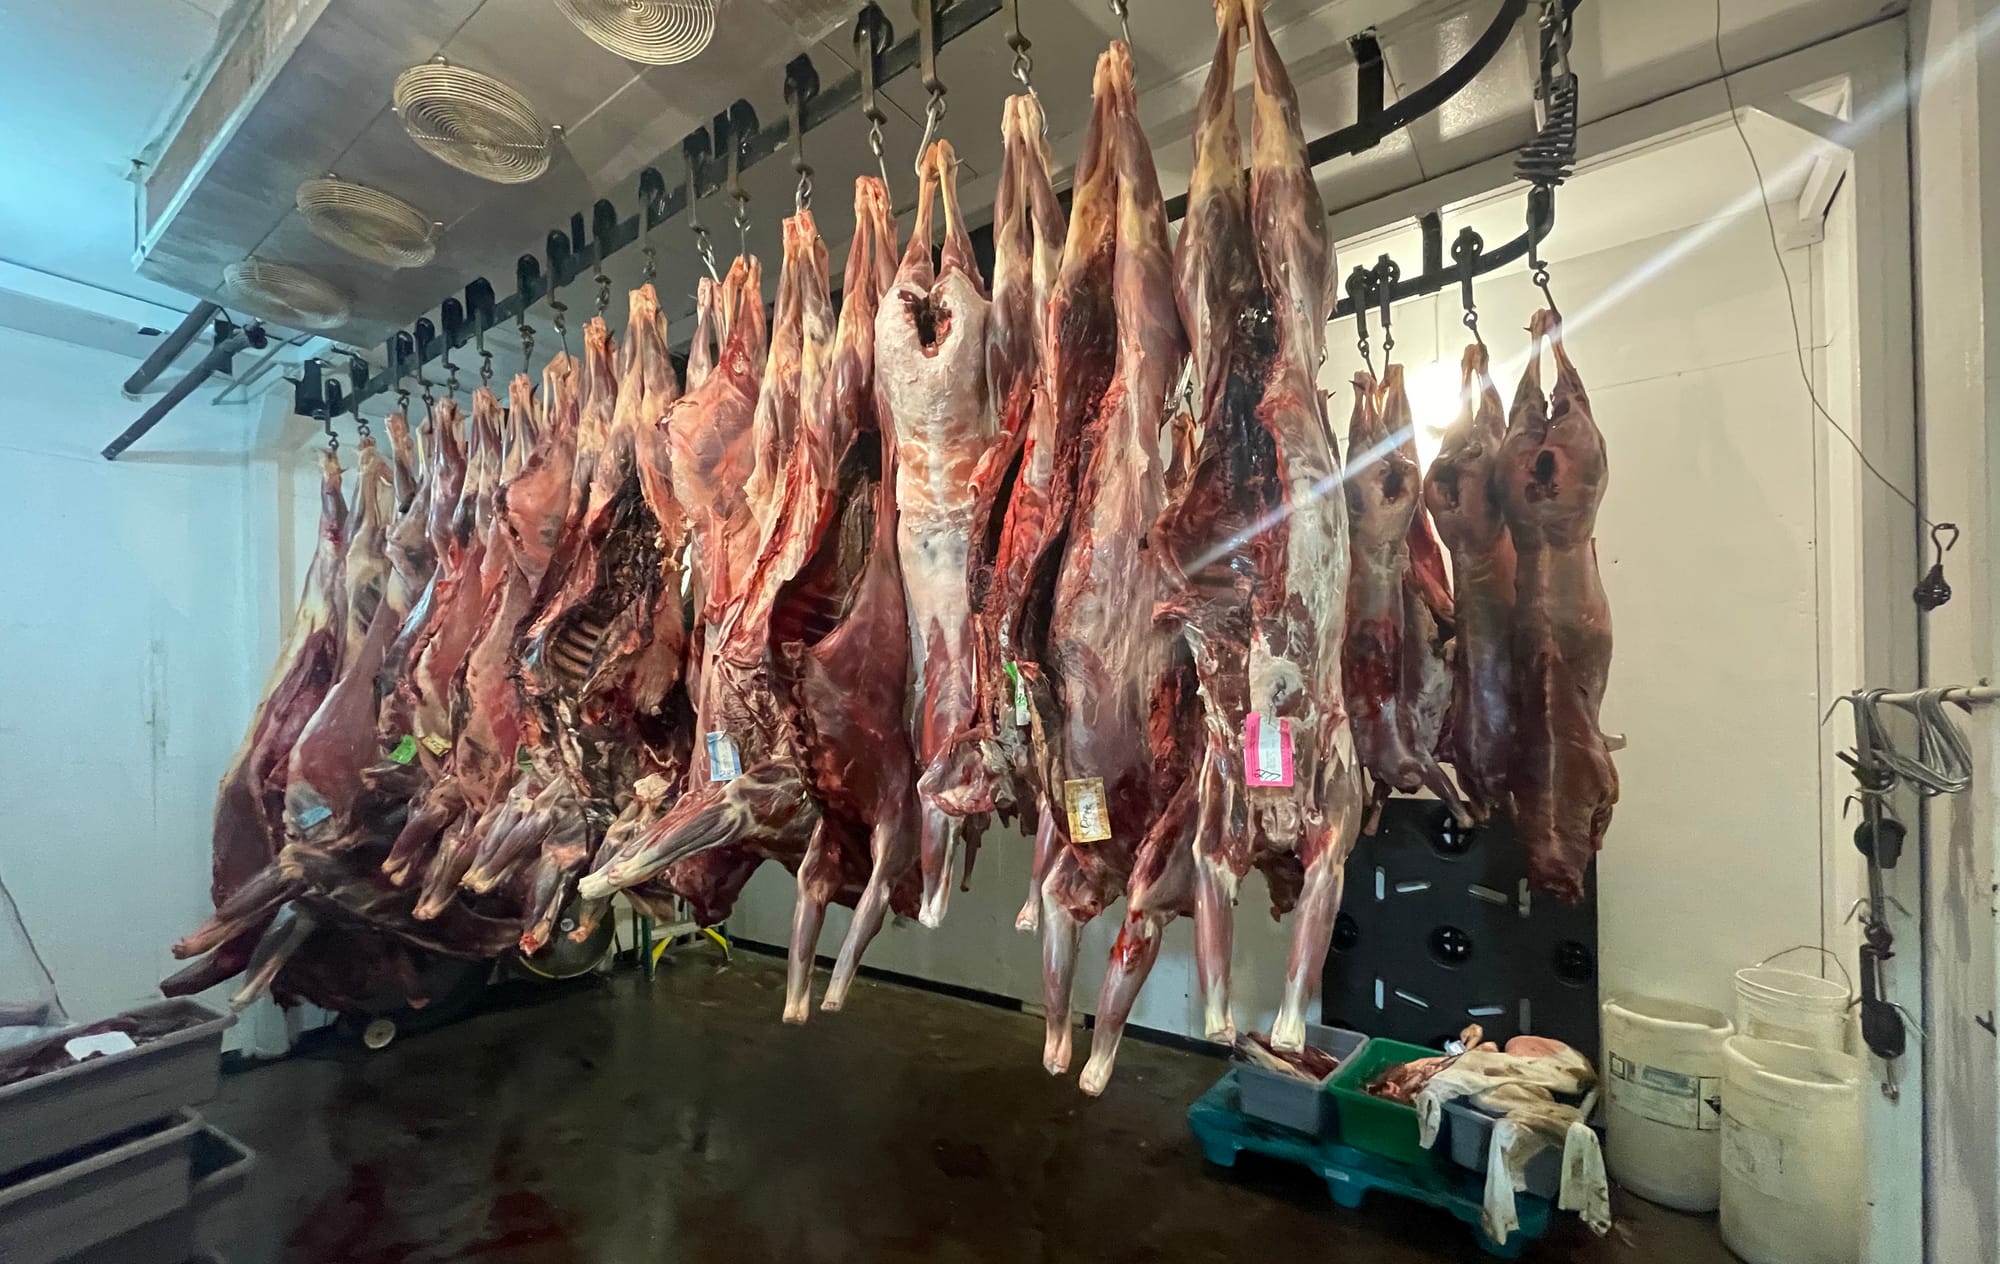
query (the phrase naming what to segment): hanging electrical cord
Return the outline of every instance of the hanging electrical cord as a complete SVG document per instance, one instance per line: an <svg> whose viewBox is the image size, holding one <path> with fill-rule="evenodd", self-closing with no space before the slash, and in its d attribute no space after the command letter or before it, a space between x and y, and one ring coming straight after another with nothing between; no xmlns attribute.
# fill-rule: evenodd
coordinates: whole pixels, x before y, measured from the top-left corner
<svg viewBox="0 0 2000 1264"><path fill-rule="evenodd" d="M1933 523L1913 496L1879 468L1850 431L1831 415L1818 396L1806 362L1803 330L1780 243L1765 174L1741 121L1722 46L1723 21L1723 0L1714 0L1714 27L1712 44L1716 66L1729 108L1730 120L1754 171L1773 257L1785 281L1785 298L1793 332L1794 351L1800 377L1815 413L1842 438L1868 473L1915 513L1920 523L1929 530L1956 529L1952 523Z"/></svg>

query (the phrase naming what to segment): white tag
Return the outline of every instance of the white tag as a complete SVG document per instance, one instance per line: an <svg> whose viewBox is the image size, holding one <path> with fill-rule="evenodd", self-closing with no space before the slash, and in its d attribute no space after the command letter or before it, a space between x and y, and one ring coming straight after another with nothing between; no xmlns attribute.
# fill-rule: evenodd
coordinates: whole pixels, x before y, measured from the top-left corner
<svg viewBox="0 0 2000 1264"><path fill-rule="evenodd" d="M1245 719L1244 743L1247 783L1252 786L1289 787L1294 781L1291 720L1249 712Z"/></svg>
<svg viewBox="0 0 2000 1264"><path fill-rule="evenodd" d="M1645 1065L1614 1053L1609 1056L1609 1102L1612 1107L1677 1129L1712 1131L1721 1126L1718 1114L1709 1103L1720 1096L1720 1079L1689 1075L1666 1068Z"/></svg>
<svg viewBox="0 0 2000 1264"><path fill-rule="evenodd" d="M127 1033L120 1031L111 1031L76 1037L66 1042L64 1048L74 1060L81 1061L95 1055L107 1055L125 1052L136 1048L136 1044Z"/></svg>
<svg viewBox="0 0 2000 1264"><path fill-rule="evenodd" d="M1006 665L1006 671L1012 682L1014 722L1017 727L1028 727L1030 723L1029 701L1025 684L1019 672L1017 664L1011 662Z"/></svg>
<svg viewBox="0 0 2000 1264"><path fill-rule="evenodd" d="M706 734L706 740L711 782L724 782L736 779L742 772L740 754L734 740L727 732L711 731Z"/></svg>

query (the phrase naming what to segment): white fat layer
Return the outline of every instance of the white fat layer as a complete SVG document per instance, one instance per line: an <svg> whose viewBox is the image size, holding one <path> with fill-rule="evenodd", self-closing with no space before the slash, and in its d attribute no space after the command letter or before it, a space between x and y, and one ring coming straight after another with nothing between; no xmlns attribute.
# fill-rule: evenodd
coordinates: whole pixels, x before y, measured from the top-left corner
<svg viewBox="0 0 2000 1264"><path fill-rule="evenodd" d="M975 491L970 477L998 427L986 389L984 353L990 307L970 278L953 270L931 292L951 314L951 324L935 355L926 355L910 309L924 294L913 286L899 284L884 301L876 319L876 374L897 442L898 551L905 584L919 697L927 696L926 680L953 680L971 671L971 618L967 561ZM940 630L944 662L928 662L931 630Z"/></svg>

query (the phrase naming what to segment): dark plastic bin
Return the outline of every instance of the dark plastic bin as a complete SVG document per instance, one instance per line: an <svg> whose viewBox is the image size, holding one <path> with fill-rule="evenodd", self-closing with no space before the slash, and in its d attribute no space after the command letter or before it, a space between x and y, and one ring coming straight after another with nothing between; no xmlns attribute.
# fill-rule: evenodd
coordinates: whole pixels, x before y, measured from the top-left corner
<svg viewBox="0 0 2000 1264"><path fill-rule="evenodd" d="M1394 1161L1413 1164L1433 1162L1436 1156L1420 1145L1417 1115L1413 1107L1368 1095L1364 1087L1386 1068L1423 1058L1443 1056L1437 1049L1372 1037L1357 1055L1335 1073L1328 1091L1335 1104L1342 1143Z"/></svg>
<svg viewBox="0 0 2000 1264"><path fill-rule="evenodd" d="M105 1242L66 1264L154 1264L167 1259L209 1258L201 1253L210 1252L236 1232L242 1194L255 1163L254 1153L218 1129L204 1123L193 1139L190 1197L186 1205L159 1220L144 1224ZM8 1257L0 1254L0 1262L12 1264Z"/></svg>
<svg viewBox="0 0 2000 1264"><path fill-rule="evenodd" d="M15 1170L142 1125L170 1117L180 1110L207 1101L217 1090L223 1032L236 1021L189 999L176 999L130 1011L125 1016L184 1020L185 1026L124 1052L94 1057L0 1087L0 1183ZM0 1070L61 1047L82 1028L55 1034L0 1053Z"/></svg>
<svg viewBox="0 0 2000 1264"><path fill-rule="evenodd" d="M1446 1138L1451 1158L1458 1165L1483 1174L1488 1170L1491 1138L1495 1119L1481 1111L1455 1102L1448 1102L1443 1107ZM1552 1145L1538 1152L1528 1163L1524 1174L1526 1183L1525 1193L1553 1201L1560 1193L1564 1147Z"/></svg>
<svg viewBox="0 0 2000 1264"><path fill-rule="evenodd" d="M1330 1053L1338 1065L1323 1081L1312 1083L1243 1061L1235 1061L1240 1108L1248 1116L1314 1136L1329 1137L1337 1133L1335 1111L1326 1087L1344 1065L1367 1043L1367 1037L1356 1032L1309 1023L1305 1026L1307 1044Z"/></svg>
<svg viewBox="0 0 2000 1264"><path fill-rule="evenodd" d="M0 1259L7 1264L45 1264L91 1258L89 1253L119 1236L185 1210L190 1203L192 1151L200 1120L193 1112L183 1111L178 1116L133 1130L102 1145L29 1170L24 1180L0 1187Z"/></svg>

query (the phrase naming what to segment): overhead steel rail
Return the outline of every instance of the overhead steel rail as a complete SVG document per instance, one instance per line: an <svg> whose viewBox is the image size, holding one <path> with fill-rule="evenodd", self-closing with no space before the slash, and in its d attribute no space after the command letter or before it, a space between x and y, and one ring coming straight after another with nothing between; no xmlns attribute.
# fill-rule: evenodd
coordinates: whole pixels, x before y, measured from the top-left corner
<svg viewBox="0 0 2000 1264"><path fill-rule="evenodd" d="M524 314L547 299L559 317L565 309L554 295L712 192L733 188L741 171L775 155L793 140L859 106L875 123L881 122L878 87L916 68L934 85L936 52L1019 0L913 0L919 32L898 42L886 14L872 1L857 16L852 33L861 69L829 86L823 85L809 55L795 57L784 69L785 119L763 125L749 101L740 98L682 141L679 154L688 178L671 184L660 172L674 155L665 155L636 176L637 210L624 216L609 198L570 214L568 226L547 232L542 255L522 254L516 262L514 293L499 299L489 279L480 276L440 304L436 320L424 316L386 340L385 367L378 371L358 356L345 365L347 388L309 359L293 391L296 412L323 419L400 386L435 361L451 371L450 353L511 322L524 327ZM1553 192L1573 161L1577 123L1575 89L1567 58L1570 19L1583 0L1501 0L1490 22L1460 57L1433 80L1388 104L1383 56L1372 31L1348 40L1358 68L1356 122L1308 142L1308 159L1313 165L1364 152L1443 105L1490 65L1526 14L1536 12L1540 26L1537 96L1542 125L1516 168L1531 185L1527 228L1519 237L1488 251L1469 228L1462 231L1446 264L1437 213L1419 218L1425 230L1422 271L1406 277L1394 263L1358 270L1332 317L1353 315L1356 309L1442 291L1526 258L1539 269L1539 244L1554 225ZM157 404L113 446L120 451L165 415ZM977 253L990 262L991 225L974 232ZM1185 216L1184 194L1165 204L1170 220Z"/></svg>

